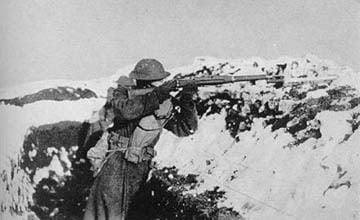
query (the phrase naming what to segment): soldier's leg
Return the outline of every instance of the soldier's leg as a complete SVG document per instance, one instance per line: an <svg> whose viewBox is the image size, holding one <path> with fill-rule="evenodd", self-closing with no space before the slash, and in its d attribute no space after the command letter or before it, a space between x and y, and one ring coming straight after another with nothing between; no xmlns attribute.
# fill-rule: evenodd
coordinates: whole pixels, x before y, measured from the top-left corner
<svg viewBox="0 0 360 220"><path fill-rule="evenodd" d="M127 207L127 162L119 152L113 156L109 161L109 166L102 168L106 170L104 170L104 175L106 179L104 182L103 188L106 213L107 213L107 219L112 220L124 220L126 215Z"/></svg>
<svg viewBox="0 0 360 220"><path fill-rule="evenodd" d="M94 182L93 186L91 187L90 192L87 203L84 215L84 220L104 220L106 219L106 215L104 207L105 207L105 202L102 195L102 192L99 187L99 183L100 179L96 179Z"/></svg>
<svg viewBox="0 0 360 220"><path fill-rule="evenodd" d="M135 220L139 219L144 220L146 220L146 217L139 208L142 205L132 203L133 201L137 202L141 200L137 199L134 201L134 199L141 186L143 186L146 180L150 170L149 161L143 161L143 162L136 164L129 162L128 167L128 178L129 182L128 187L128 197L129 197L127 206L129 211L127 216L128 218L127 219Z"/></svg>
<svg viewBox="0 0 360 220"><path fill-rule="evenodd" d="M126 162L123 157L120 153L116 153L110 157L103 167L99 174L95 180L91 190L86 209L84 217L84 220L110 220L114 219L119 220L124 220L126 211L124 198L125 192L125 186L124 188L126 177Z"/></svg>

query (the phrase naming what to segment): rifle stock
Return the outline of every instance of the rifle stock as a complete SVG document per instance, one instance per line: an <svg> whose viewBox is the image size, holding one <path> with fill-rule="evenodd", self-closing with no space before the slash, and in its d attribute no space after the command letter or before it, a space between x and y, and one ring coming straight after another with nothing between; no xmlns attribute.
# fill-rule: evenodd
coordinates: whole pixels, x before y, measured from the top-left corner
<svg viewBox="0 0 360 220"><path fill-rule="evenodd" d="M264 74L259 74L255 75L250 75L228 76L218 76L198 77L194 77L190 79L173 79L175 80L177 84L177 88L181 88L187 85L192 84L193 84L199 87L204 86L225 84L239 82L244 82L248 81L252 83L255 83L255 81L260 80L266 80L267 83L275 83L276 88L277 87L281 87L283 85L284 81L284 76L280 75L271 76ZM139 95L143 95L153 90L153 88L147 88L145 89L135 89L129 90L129 97L133 97Z"/></svg>

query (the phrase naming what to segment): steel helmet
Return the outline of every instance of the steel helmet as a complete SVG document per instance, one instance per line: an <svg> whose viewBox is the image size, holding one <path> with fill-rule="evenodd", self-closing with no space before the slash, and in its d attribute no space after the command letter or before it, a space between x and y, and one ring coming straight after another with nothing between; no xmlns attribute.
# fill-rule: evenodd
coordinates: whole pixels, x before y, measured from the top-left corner
<svg viewBox="0 0 360 220"><path fill-rule="evenodd" d="M134 81L130 78L126 76L120 76L118 80L116 82L118 86L128 87L135 86L135 85Z"/></svg>
<svg viewBox="0 0 360 220"><path fill-rule="evenodd" d="M161 80L169 76L170 74L171 73L165 71L163 66L160 62L155 59L141 59L135 66L134 70L130 73L129 77L133 79L140 80L156 81Z"/></svg>

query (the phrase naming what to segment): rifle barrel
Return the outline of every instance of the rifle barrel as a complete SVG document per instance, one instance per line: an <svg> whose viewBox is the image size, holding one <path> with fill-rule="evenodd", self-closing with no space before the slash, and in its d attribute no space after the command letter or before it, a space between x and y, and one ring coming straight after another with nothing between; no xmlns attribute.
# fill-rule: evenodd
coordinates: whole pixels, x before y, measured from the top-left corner
<svg viewBox="0 0 360 220"><path fill-rule="evenodd" d="M211 85L215 85L228 83L237 82L248 81L265 80L270 83L283 82L285 77L281 76L269 76L265 74L258 74L256 75L248 75L228 76L220 76L200 77L195 77L191 79L181 79L177 80L178 86L178 87L182 87L188 84L192 83L198 86Z"/></svg>

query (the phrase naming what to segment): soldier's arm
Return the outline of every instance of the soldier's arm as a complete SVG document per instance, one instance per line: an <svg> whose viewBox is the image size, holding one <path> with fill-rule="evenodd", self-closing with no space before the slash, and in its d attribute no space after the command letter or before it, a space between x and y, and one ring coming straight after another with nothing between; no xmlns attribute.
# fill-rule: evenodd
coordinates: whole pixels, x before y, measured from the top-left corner
<svg viewBox="0 0 360 220"><path fill-rule="evenodd" d="M114 92L114 96L111 101L111 105L113 109L115 116L122 120L130 120L138 118L147 115L151 114L159 108L159 101L157 96L155 92L149 92L144 95L140 95L133 97L129 98L126 89L116 89Z"/></svg>
<svg viewBox="0 0 360 220"><path fill-rule="evenodd" d="M174 106L178 106L178 111L175 111L173 117L169 120L165 126L165 130L166 129L170 131L176 135L180 137L188 136L192 134L197 130L198 124L197 113L196 109L195 104L192 99L193 93L193 92L182 91L179 95L178 99L173 98L173 102Z"/></svg>

